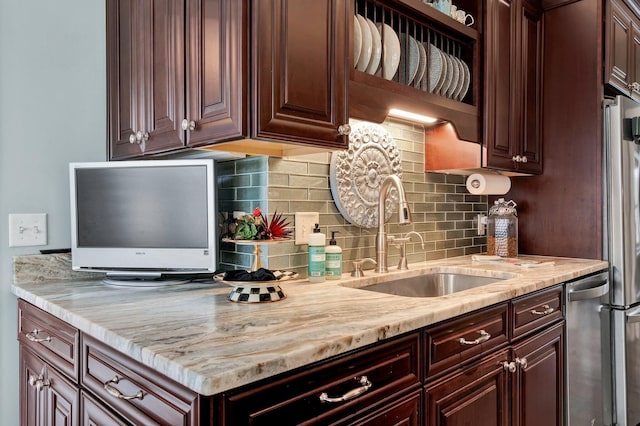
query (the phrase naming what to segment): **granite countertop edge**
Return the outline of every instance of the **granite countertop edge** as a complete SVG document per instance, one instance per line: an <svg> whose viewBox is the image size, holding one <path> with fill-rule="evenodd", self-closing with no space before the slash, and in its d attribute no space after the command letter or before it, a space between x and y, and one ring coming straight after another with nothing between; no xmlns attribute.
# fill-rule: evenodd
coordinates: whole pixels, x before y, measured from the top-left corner
<svg viewBox="0 0 640 426"><path fill-rule="evenodd" d="M310 283L305 280L282 282L282 287L287 296L284 300L272 303L243 304L227 301L230 287L220 283L194 283L157 289L120 289L107 286L96 279L16 283L11 287L14 294L160 373L202 395L212 395L283 373L451 318L535 291L606 269L609 264L599 260L530 256L521 258L549 263L545 266L526 268L517 265L474 262L470 256L455 258L411 264L409 271L392 271L384 275L365 270L365 278L352 278L345 274L341 280ZM492 284L436 298L411 298L361 290L356 287L423 274L430 272L457 272L504 278Z"/></svg>

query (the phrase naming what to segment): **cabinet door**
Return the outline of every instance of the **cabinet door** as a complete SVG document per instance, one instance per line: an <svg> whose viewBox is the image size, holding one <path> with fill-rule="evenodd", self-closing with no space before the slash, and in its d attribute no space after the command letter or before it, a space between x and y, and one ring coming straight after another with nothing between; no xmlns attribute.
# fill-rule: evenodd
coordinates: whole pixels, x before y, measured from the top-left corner
<svg viewBox="0 0 640 426"><path fill-rule="evenodd" d="M509 426L509 406L508 377L502 364L508 361L509 351L504 349L465 368L456 371L435 382L426 388L425 397L425 420L424 424L432 426L450 426L463 425L486 426Z"/></svg>
<svg viewBox="0 0 640 426"><path fill-rule="evenodd" d="M630 77L631 83L631 95L636 101L640 101L640 30L640 23L633 20L632 25L631 46L632 70Z"/></svg>
<svg viewBox="0 0 640 426"><path fill-rule="evenodd" d="M160 152L184 146L184 132L180 126L184 115L184 0L107 0L108 95L110 158L114 159L131 157L147 153Z"/></svg>
<svg viewBox="0 0 640 426"><path fill-rule="evenodd" d="M22 425L59 425L70 426L79 424L79 390L69 382L58 372L28 350L21 347L20 352L20 412Z"/></svg>
<svg viewBox="0 0 640 426"><path fill-rule="evenodd" d="M489 0L487 4L487 29L485 46L486 52L485 64L486 68L485 103L485 142L487 146L487 166L505 169L513 167L512 158L516 153L512 142L515 134L515 122L516 112L514 108L515 104L512 100L512 94L516 89L515 50L514 52L516 32L515 23L517 17L516 4L517 0Z"/></svg>
<svg viewBox="0 0 640 426"><path fill-rule="evenodd" d="M139 13L134 0L108 0L106 4L107 10L107 78L109 154L111 158L119 158L141 154L141 146L135 142L136 132L141 124L139 118L139 110L137 92L137 82L134 73L139 67L138 61L141 57L140 46L136 39L137 34L135 26Z"/></svg>
<svg viewBox="0 0 640 426"><path fill-rule="evenodd" d="M606 82L617 88L625 93L629 93L629 87L631 83L631 79L630 70L632 65L630 51L630 41L632 37L631 21L632 21L630 10L621 1L615 0L606 1L607 13L605 40L606 45L605 52L605 76Z"/></svg>
<svg viewBox="0 0 640 426"><path fill-rule="evenodd" d="M346 0L329 0L325 1L309 0L252 0L252 21L252 54L255 59L252 79L255 89L254 105L257 109L252 125L254 136L260 139L278 139L291 142L339 148L346 148L349 138L338 134L338 127L347 122L348 44L350 39L346 32L349 7Z"/></svg>
<svg viewBox="0 0 640 426"><path fill-rule="evenodd" d="M513 346L513 359L518 367L512 384L513 399L512 408L512 425L527 426L547 425L545 426L562 425L564 420L563 394L564 384L564 354L563 350L564 330L564 323L561 323L518 344Z"/></svg>
<svg viewBox="0 0 640 426"><path fill-rule="evenodd" d="M541 123L542 41L542 13L535 4L520 0L490 0L488 4L486 45L485 139L487 147L486 167L525 173L540 173L542 169L541 160Z"/></svg>
<svg viewBox="0 0 640 426"><path fill-rule="evenodd" d="M217 141L236 139L248 136L248 30L248 5L246 0L194 0L187 3L187 88L188 94L186 119L194 125L187 135L187 145L198 146Z"/></svg>
<svg viewBox="0 0 640 426"><path fill-rule="evenodd" d="M514 97L522 103L518 106L521 112L519 118L518 133L515 137L514 145L521 141L521 147L516 154L521 156L521 161L515 161L515 167L517 171L532 173L542 173L541 150L542 145L541 138L541 119L542 59L542 12L534 4L527 2L523 2L521 12L521 39L520 60L522 83L520 91L521 95Z"/></svg>

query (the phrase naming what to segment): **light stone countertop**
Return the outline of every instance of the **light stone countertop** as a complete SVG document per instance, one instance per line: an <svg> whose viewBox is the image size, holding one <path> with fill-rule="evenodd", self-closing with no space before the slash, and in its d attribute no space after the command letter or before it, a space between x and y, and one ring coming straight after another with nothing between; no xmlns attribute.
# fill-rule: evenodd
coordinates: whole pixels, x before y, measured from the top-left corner
<svg viewBox="0 0 640 426"><path fill-rule="evenodd" d="M94 280L18 282L11 287L14 294L195 391L203 395L211 395L278 374L478 309L607 268L607 262L595 260L522 256L544 262L554 261L554 265L529 268L514 265L473 262L471 255L409 265L409 271L395 271L395 266L387 275L365 270L365 277L356 279L344 274L342 280L311 284L305 280L284 282L280 284L288 298L274 303L246 304L234 303L227 300L231 287L221 283L193 283L162 288L115 288ZM454 272L508 278L488 285L436 298L413 298L389 295L352 288L392 279L417 275L428 272Z"/></svg>

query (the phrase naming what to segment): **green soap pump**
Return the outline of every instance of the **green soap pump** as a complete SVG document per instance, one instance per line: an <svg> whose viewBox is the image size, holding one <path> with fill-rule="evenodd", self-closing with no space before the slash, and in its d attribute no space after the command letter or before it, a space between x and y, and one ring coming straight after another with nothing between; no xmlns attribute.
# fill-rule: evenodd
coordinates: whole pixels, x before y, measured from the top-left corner
<svg viewBox="0 0 640 426"><path fill-rule="evenodd" d="M335 238L335 234L340 232L338 231L331 231L331 238L328 245L325 249L326 259L326 280L337 280L341 278L342 272L342 249L337 244Z"/></svg>
<svg viewBox="0 0 640 426"><path fill-rule="evenodd" d="M325 245L325 235L320 232L319 224L316 223L312 233L309 235L308 254L308 278L310 282L323 282L325 279L326 268Z"/></svg>

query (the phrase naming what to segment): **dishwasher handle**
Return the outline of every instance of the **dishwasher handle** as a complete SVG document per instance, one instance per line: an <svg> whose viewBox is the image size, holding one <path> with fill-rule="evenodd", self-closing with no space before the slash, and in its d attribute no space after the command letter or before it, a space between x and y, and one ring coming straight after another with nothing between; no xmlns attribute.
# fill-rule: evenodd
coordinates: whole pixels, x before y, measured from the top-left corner
<svg viewBox="0 0 640 426"><path fill-rule="evenodd" d="M575 282L568 286L567 290L569 302L598 298L608 293L609 290L608 275L604 273Z"/></svg>

